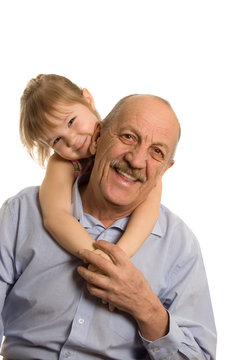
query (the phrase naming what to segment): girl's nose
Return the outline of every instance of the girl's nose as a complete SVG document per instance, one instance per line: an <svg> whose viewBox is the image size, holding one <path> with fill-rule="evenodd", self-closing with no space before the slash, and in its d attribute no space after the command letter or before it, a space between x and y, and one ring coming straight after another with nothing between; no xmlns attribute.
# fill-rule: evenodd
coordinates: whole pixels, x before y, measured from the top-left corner
<svg viewBox="0 0 239 360"><path fill-rule="evenodd" d="M66 143L67 147L72 147L75 143L75 136L72 132L71 134L68 134L66 138Z"/></svg>

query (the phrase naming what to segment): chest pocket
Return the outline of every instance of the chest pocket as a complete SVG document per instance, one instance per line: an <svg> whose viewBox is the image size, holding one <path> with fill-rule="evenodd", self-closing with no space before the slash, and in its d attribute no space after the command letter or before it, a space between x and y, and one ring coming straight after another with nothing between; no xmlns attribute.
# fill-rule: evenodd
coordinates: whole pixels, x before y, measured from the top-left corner
<svg viewBox="0 0 239 360"><path fill-rule="evenodd" d="M132 341L138 334L138 329L137 324L133 317L127 314L117 310L116 310L110 314L109 321L109 328L115 333L125 340L130 341Z"/></svg>

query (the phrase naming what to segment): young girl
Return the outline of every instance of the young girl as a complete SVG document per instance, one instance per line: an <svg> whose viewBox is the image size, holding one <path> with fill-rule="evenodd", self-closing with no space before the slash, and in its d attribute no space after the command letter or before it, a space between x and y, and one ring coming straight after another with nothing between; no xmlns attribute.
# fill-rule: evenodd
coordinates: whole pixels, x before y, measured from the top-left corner
<svg viewBox="0 0 239 360"><path fill-rule="evenodd" d="M82 89L64 77L56 75L40 75L28 83L21 99L20 128L20 134L21 140L33 158L36 150L39 162L42 166L50 156L51 148L55 152L50 158L48 163L45 177L40 189L40 201L44 225L59 244L73 255L77 256L80 249L94 250L107 258L106 254L94 249L94 240L80 224L70 213L72 185L77 175L87 176L92 168L95 150L91 137L97 137L101 124L100 117L95 108L93 97L87 89ZM150 233L158 217L161 197L161 182L151 192L146 201L139 206L132 214L126 230L122 237L118 241L117 245L123 249L129 257L133 256Z"/></svg>

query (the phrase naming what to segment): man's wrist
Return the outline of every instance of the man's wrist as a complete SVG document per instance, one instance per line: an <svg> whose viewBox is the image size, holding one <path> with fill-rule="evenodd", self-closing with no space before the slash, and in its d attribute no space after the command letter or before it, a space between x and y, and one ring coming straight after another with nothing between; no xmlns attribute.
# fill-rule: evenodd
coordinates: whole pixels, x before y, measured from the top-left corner
<svg viewBox="0 0 239 360"><path fill-rule="evenodd" d="M140 316L136 318L140 332L143 337L149 341L154 341L167 335L169 331L169 317L168 313L161 303L158 297L154 304L149 311L143 310Z"/></svg>

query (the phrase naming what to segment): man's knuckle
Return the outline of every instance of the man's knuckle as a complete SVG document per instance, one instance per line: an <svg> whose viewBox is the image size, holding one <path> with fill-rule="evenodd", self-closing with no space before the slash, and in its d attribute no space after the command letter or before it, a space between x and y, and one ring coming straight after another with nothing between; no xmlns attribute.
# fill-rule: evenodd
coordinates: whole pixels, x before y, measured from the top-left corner
<svg viewBox="0 0 239 360"><path fill-rule="evenodd" d="M95 275L94 272L89 272L87 276L87 281L90 283L94 283L95 279Z"/></svg>
<svg viewBox="0 0 239 360"><path fill-rule="evenodd" d="M95 289L92 284L89 284L88 282L87 287L87 288L90 294L93 295L95 294Z"/></svg>

